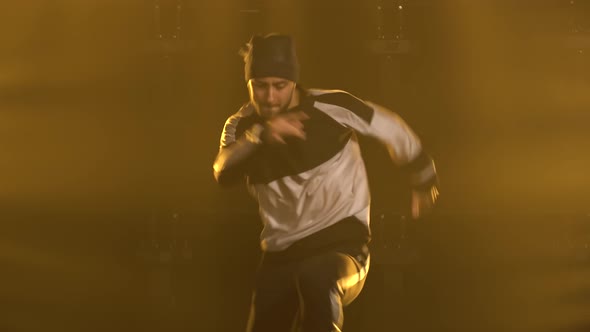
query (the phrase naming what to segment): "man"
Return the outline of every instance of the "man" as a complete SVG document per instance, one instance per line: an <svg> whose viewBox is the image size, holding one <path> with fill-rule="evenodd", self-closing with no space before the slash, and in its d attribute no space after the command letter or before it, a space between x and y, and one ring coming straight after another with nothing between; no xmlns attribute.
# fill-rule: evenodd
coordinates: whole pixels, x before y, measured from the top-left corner
<svg viewBox="0 0 590 332"><path fill-rule="evenodd" d="M291 37L272 33L266 36L254 36L242 52L245 62L245 77L251 100L226 121L221 138L221 146L214 164L214 176L221 185L229 185L246 176L249 190L259 203L259 210L264 226L261 235L261 246L264 253L257 275L248 327L248 331L286 332L296 328L306 332L341 331L343 322L342 308L359 295L369 268L370 257L367 245L370 239L369 222L370 197L366 172L356 134L374 136L386 145L394 162L410 171L413 186L412 212L415 219L433 205L438 195L436 173L433 162L423 151L419 140L402 119L379 105L363 101L343 91L305 90L298 85L299 67Z"/></svg>

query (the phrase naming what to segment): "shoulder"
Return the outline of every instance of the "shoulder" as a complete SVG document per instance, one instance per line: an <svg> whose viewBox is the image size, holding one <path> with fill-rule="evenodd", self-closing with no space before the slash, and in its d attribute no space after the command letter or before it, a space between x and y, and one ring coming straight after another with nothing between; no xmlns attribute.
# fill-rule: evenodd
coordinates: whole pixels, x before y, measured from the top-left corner
<svg viewBox="0 0 590 332"><path fill-rule="evenodd" d="M346 109L354 113L364 119L367 120L371 119L374 111L372 106L368 103L348 92L343 90L312 89L308 89L309 96L313 99L317 106L321 108L322 104L325 106L334 106ZM320 102L320 105L316 104Z"/></svg>
<svg viewBox="0 0 590 332"><path fill-rule="evenodd" d="M249 101L241 106L239 110L228 117L227 122L234 121L235 121L246 118L255 116L256 112L254 107Z"/></svg>
<svg viewBox="0 0 590 332"><path fill-rule="evenodd" d="M325 89L311 88L306 90L308 94L316 99L333 97L335 96L343 98L356 98L350 93L346 91L337 89Z"/></svg>
<svg viewBox="0 0 590 332"><path fill-rule="evenodd" d="M256 117L256 112L254 106L249 102L247 102L236 112L228 117L225 123L225 127L236 127L240 124L247 122L253 122Z"/></svg>

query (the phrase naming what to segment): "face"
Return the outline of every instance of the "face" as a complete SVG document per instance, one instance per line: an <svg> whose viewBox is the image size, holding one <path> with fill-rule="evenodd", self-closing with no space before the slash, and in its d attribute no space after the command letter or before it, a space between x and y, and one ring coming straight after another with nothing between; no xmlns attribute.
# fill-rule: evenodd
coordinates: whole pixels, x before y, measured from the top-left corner
<svg viewBox="0 0 590 332"><path fill-rule="evenodd" d="M274 77L252 78L248 83L248 87L251 101L260 115L265 118L269 118L289 108L292 100L295 89L295 82L286 79Z"/></svg>

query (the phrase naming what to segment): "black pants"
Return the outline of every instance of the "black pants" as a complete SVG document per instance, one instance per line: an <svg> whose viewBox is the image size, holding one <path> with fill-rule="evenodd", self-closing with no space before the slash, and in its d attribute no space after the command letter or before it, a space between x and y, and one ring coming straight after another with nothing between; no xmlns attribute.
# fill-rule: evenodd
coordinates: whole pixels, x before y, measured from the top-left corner
<svg viewBox="0 0 590 332"><path fill-rule="evenodd" d="M291 331L312 332L326 332L341 331L343 323L343 306L351 303L359 294L364 284L369 266L369 253L367 245L358 243L338 246L303 257L285 259L281 253L266 253L263 257L257 275L247 332L287 332Z"/></svg>

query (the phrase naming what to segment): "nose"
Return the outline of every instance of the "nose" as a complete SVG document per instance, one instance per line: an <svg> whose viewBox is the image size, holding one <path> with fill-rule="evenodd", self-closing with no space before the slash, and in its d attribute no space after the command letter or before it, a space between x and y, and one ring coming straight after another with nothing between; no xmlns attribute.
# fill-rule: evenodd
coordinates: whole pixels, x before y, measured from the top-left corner
<svg viewBox="0 0 590 332"><path fill-rule="evenodd" d="M276 97L276 92L274 88L273 87L269 87L266 94L266 102L271 105L274 104Z"/></svg>

